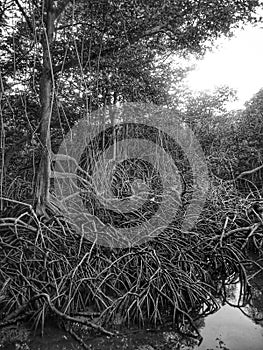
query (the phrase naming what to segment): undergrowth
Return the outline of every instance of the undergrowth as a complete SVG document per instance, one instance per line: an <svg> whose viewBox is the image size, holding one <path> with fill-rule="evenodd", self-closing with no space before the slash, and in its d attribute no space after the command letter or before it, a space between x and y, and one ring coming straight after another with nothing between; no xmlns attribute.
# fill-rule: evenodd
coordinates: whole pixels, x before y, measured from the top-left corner
<svg viewBox="0 0 263 350"><path fill-rule="evenodd" d="M239 195L232 184L214 183L211 188L206 205L195 228L189 232L182 232L176 229L164 232L146 244L126 249L113 249L102 247L90 242L74 232L69 224L60 217L51 215L49 219L37 217L30 204L10 198L3 198L3 209L0 221L0 307L1 327L22 318L30 318L35 326L44 325L48 317L54 315L64 322L79 322L97 331L112 335L111 325L116 324L157 325L170 322L180 327L187 324L193 332L198 332L194 325L193 317L213 312L218 308L217 297L224 289L218 290L218 285L229 283L238 277L241 282L241 292L244 297L249 293L245 268L246 260L245 255L247 248L259 250L262 246L262 225L261 218L253 208L261 199L254 196L243 197Z"/></svg>

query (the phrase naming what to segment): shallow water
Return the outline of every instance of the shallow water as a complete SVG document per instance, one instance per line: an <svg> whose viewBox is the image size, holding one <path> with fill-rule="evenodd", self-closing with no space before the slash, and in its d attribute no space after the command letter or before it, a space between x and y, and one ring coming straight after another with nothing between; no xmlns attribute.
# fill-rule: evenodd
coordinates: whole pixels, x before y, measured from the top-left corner
<svg viewBox="0 0 263 350"><path fill-rule="evenodd" d="M90 350L177 350L181 349L188 350L263 350L263 321L256 321L260 318L263 319L263 273L252 281L253 291L251 305L247 305L241 309L227 304L221 306L218 311L198 321L197 325L203 338L202 343L198 346L196 342L192 340L180 338L176 332L171 328L164 330L155 331L149 330L127 330L126 334L121 333L113 338L106 337L90 338L85 339L86 343L90 346ZM71 338L67 333L52 326L47 326L43 337L38 336L32 337L26 349L39 350L72 350L82 349L78 342ZM229 287L229 296L228 301L232 304L237 305L240 288L240 284L238 283ZM14 345L4 349L22 349Z"/></svg>
<svg viewBox="0 0 263 350"><path fill-rule="evenodd" d="M195 347L195 349L203 350L212 349L249 350L263 350L263 330L262 326L256 324L242 313L239 309L236 309L228 305L225 305L216 313L207 317L205 321L205 326L201 332L203 338L203 342L199 347Z"/></svg>
<svg viewBox="0 0 263 350"><path fill-rule="evenodd" d="M239 308L224 304L219 310L213 314L209 315L204 319L200 321L199 329L203 338L202 343L198 346L193 344L191 345L182 345L179 348L179 341L175 332L170 329L164 332L150 332L146 330L142 330L134 333L132 332L112 338L102 337L87 340L91 350L115 350L119 349L136 350L157 350L161 349L166 350L170 349L175 350L179 349L190 350L263 350L263 321L257 322L253 318L263 316L263 294L258 288L254 287L253 298L253 306L247 306L241 309L249 316L246 316ZM62 331L48 328L46 335L42 338L36 336L31 344L33 350L61 350L82 349L78 344ZM231 286L231 295L228 300L233 304L237 304L238 300L240 284Z"/></svg>
<svg viewBox="0 0 263 350"><path fill-rule="evenodd" d="M254 306L247 306L241 309L225 304L215 313L206 317L204 326L201 330L201 334L203 337L203 341L199 347L195 347L195 349L202 350L212 349L249 350L263 350L263 321L259 322L256 324L252 317L255 313L259 314L261 310L256 310ZM233 305L238 303L238 298L240 285L238 283L235 287L233 295L230 300ZM258 299L262 298L262 292L254 290L254 300L257 293ZM246 316L241 310L242 310L247 314L251 317ZM262 309L263 311L263 304L261 304Z"/></svg>

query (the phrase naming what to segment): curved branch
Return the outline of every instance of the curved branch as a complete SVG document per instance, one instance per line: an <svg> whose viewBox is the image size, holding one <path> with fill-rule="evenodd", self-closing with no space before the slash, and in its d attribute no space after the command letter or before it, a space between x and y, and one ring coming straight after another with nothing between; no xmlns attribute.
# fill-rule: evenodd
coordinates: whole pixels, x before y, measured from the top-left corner
<svg viewBox="0 0 263 350"><path fill-rule="evenodd" d="M262 169L263 168L263 164L251 170L245 171L238 175L234 180L236 180L243 177L243 176L252 174Z"/></svg>

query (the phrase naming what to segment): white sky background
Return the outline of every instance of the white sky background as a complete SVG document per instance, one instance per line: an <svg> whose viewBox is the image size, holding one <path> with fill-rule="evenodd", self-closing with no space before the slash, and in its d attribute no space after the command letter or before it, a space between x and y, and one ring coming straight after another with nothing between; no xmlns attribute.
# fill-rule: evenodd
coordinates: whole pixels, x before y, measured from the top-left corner
<svg viewBox="0 0 263 350"><path fill-rule="evenodd" d="M243 30L239 29L235 31L235 36L229 39L221 39L215 42L215 48L211 52L207 52L201 61L196 61L196 69L190 73L186 79L187 84L193 91L204 90L213 90L216 86L227 85L237 90L238 97L238 101L228 106L232 109L244 107L244 103L248 100L261 88L263 88L263 25L262 23L255 27L251 25L247 25Z"/></svg>

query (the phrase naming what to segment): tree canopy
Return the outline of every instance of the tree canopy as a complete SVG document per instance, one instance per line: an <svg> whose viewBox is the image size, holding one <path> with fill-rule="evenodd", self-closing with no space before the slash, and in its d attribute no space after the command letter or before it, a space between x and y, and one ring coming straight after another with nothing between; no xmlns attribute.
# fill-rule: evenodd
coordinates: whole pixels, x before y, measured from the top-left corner
<svg viewBox="0 0 263 350"><path fill-rule="evenodd" d="M184 86L183 80L190 68L174 64L175 55L184 56L191 52L201 56L220 35L231 35L235 27L258 21L256 11L262 2L250 0L2 0L0 7L0 136L0 327L26 320L34 320L36 327L50 316L85 345L83 338L76 333L80 323L85 325L84 333L90 338L92 328L108 335L114 334L102 327L115 323L145 325L176 324L179 330L199 332L191 318L218 310L218 288L225 302L227 284L236 283L236 276L240 279L240 303L249 296L244 252L250 245L260 253L263 245L262 224L262 161L263 151L262 136L263 90L259 91L247 104L245 110L229 111L226 104L236 96L235 91L223 85L212 92L193 93ZM94 153L92 141L86 145L81 137L76 141L87 146L75 166L79 172L73 175L77 180L59 203L61 207L53 205L56 189L56 158L65 154L57 154L65 136L79 136L73 126L103 126L112 132L106 141L115 142L115 125L130 107L134 129L152 119L143 134L152 144L138 142L142 134L136 133L134 158L126 156L116 163L114 144L107 159L99 162L100 152ZM125 240L122 229L128 227L128 236L132 235L139 216L139 240ZM154 123L174 132L171 137L158 129ZM244 196L242 178L252 184ZM72 172L66 174L66 190L71 186ZM156 215L146 230L144 224L152 214ZM82 203L89 209L82 222ZM92 138L104 145L106 131L101 138ZM112 206L106 208L108 188ZM81 232L76 229L76 221L81 221ZM124 124L123 130L128 133L130 124ZM99 237L105 238L108 244L101 244ZM73 220L68 214L71 209L74 214ZM159 154L157 148L163 147L164 152ZM69 208L68 212L63 211L63 204ZM122 213L123 201L128 202ZM126 245L115 245L123 240Z"/></svg>
<svg viewBox="0 0 263 350"><path fill-rule="evenodd" d="M35 189L34 194L41 212L48 201L50 169L50 155L57 147L65 132L81 117L100 106L126 102L151 102L164 105L171 104L170 88L173 81L183 79L185 72L180 67L174 68L170 65L172 54L185 55L191 51L201 55L216 38L222 35L231 35L233 29L242 23L256 21L255 11L261 2L255 0L223 1L184 1L147 1L139 0L131 1L99 0L95 1L45 0L24 1L20 0L5 0L2 5L0 17L2 40L0 46L1 58L2 111L2 134L5 138L4 163L4 171L9 166L11 157L20 150L26 156L22 158L35 166L38 170L32 180ZM24 162L22 168L28 167Z"/></svg>

